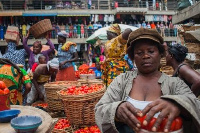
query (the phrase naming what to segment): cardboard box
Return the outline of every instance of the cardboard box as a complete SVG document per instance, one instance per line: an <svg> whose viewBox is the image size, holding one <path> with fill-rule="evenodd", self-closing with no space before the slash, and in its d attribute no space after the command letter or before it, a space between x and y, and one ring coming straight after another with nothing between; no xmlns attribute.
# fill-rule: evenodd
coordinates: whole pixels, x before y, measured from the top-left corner
<svg viewBox="0 0 200 133"><path fill-rule="evenodd" d="M18 44L20 39L19 32L19 31L18 27L12 26L8 26L5 36L5 37L6 42L13 41L17 43L15 44Z"/></svg>

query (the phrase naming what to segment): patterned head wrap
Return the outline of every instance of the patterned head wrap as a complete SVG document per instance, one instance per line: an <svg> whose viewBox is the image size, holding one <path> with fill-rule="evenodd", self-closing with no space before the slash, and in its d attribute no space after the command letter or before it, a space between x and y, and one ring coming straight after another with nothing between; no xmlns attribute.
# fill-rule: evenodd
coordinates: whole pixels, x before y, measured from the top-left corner
<svg viewBox="0 0 200 133"><path fill-rule="evenodd" d="M116 35L120 35L121 31L121 30L118 24L112 24L108 29L107 31L108 31L118 34Z"/></svg>
<svg viewBox="0 0 200 133"><path fill-rule="evenodd" d="M47 65L48 71L50 67L55 69L59 69L59 62L58 58L53 58L53 59L47 62Z"/></svg>

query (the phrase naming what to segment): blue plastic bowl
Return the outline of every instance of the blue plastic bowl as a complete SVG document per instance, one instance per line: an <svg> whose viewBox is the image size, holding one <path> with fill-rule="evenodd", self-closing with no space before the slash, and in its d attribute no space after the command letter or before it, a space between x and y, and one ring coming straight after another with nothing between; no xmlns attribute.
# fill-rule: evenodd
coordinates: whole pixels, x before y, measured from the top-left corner
<svg viewBox="0 0 200 133"><path fill-rule="evenodd" d="M18 133L34 133L42 123L42 119L40 117L36 116L19 116L21 117L17 117L11 120L11 125L15 130Z"/></svg>
<svg viewBox="0 0 200 133"><path fill-rule="evenodd" d="M14 110L8 110L0 111L0 122L2 123L6 123L12 121L10 120L18 116L21 111L20 110L16 110L12 109Z"/></svg>

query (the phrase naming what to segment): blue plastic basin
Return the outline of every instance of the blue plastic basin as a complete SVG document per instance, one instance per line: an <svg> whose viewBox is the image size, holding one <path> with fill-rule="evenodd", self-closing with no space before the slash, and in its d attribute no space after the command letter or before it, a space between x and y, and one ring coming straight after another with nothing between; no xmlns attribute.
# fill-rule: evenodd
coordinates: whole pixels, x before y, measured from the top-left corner
<svg viewBox="0 0 200 133"><path fill-rule="evenodd" d="M34 133L37 129L42 123L42 119L40 117L36 116L19 116L21 117L17 117L11 120L11 126L17 131L15 132L22 133Z"/></svg>
<svg viewBox="0 0 200 133"><path fill-rule="evenodd" d="M12 121L10 120L18 116L21 111L20 110L16 110L13 109L9 110L0 111L0 122L5 123Z"/></svg>

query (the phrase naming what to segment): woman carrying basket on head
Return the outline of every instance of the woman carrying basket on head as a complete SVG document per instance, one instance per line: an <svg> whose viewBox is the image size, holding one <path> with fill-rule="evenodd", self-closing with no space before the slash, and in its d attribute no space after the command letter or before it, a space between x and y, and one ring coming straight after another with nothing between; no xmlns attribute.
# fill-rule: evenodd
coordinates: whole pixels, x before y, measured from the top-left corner
<svg viewBox="0 0 200 133"><path fill-rule="evenodd" d="M55 48L53 43L50 40L48 36L49 34L50 33L46 33L46 37L47 43L50 47L50 49L44 51L40 51L42 50L42 45L40 41L37 41L33 43L33 52L27 44L29 36L29 30L26 37L24 37L23 42L23 46L27 53L28 53L29 59L28 61L30 70L35 62L39 63L38 62L38 58L40 55L44 55L46 57L46 61L49 61L49 57L50 53L52 53L53 52Z"/></svg>

